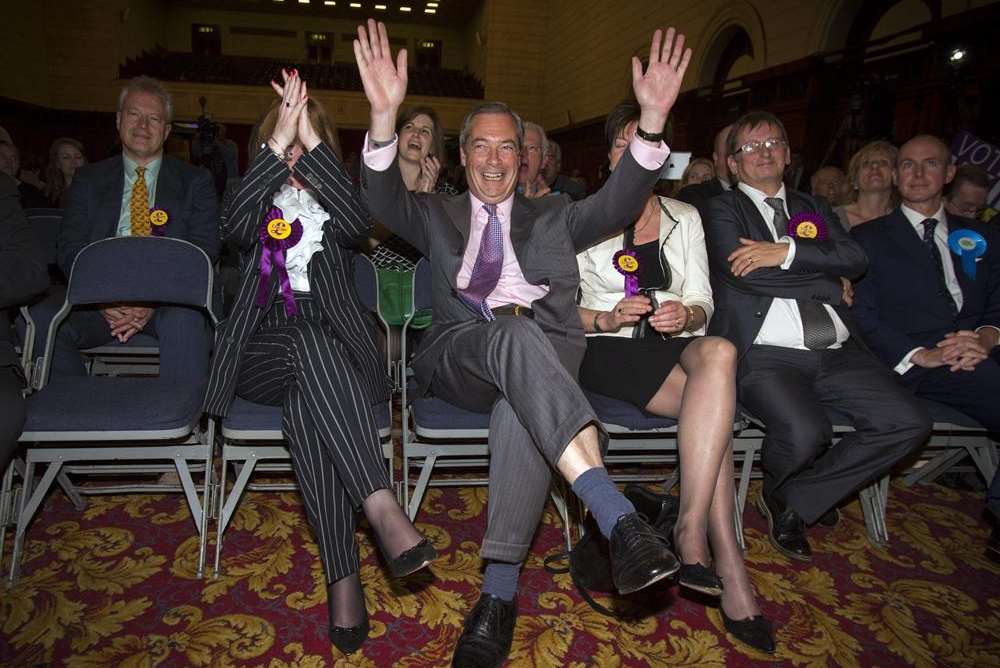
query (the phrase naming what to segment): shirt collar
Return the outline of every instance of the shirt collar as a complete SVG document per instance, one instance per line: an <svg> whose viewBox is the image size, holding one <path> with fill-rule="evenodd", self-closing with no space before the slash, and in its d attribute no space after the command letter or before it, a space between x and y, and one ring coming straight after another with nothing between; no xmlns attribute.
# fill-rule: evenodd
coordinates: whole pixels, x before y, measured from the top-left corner
<svg viewBox="0 0 1000 668"><path fill-rule="evenodd" d="M147 182L154 180L158 177L158 173L162 163L162 152L158 157L151 161L145 166L146 168L144 175ZM130 158L123 151L122 155L125 175L128 182L132 182L136 177L136 169L139 164Z"/></svg>
<svg viewBox="0 0 1000 668"><path fill-rule="evenodd" d="M921 234L923 234L923 229L922 222L928 218L932 218L936 220L940 223L942 222L947 223L945 216L944 208L942 204L934 215L929 217L903 204L899 205L903 214L912 226Z"/></svg>
<svg viewBox="0 0 1000 668"><path fill-rule="evenodd" d="M497 210L498 216L502 224L506 224L510 219L514 196L513 193L510 197L497 204ZM470 191L469 195L471 204L471 213L473 221L477 220L480 214L483 210L484 203L476 197Z"/></svg>
<svg viewBox="0 0 1000 668"><path fill-rule="evenodd" d="M770 206L765 201L769 196L763 192L741 181L737 186L743 192L750 197L757 207L767 211L771 210ZM783 182L778 191L773 197L779 198L783 201L787 213L788 205L786 195L786 189Z"/></svg>

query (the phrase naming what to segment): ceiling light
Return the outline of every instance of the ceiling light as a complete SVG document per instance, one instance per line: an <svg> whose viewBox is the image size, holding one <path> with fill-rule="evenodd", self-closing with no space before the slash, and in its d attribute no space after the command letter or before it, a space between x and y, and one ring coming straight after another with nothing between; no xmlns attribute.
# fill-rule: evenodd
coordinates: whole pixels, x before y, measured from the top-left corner
<svg viewBox="0 0 1000 668"><path fill-rule="evenodd" d="M348 5L352 8L361 8L361 4L359 3L353 2Z"/></svg>
<svg viewBox="0 0 1000 668"><path fill-rule="evenodd" d="M380 10L386 10L386 8L387 8L385 4L375 4L373 9Z"/></svg>
<svg viewBox="0 0 1000 668"><path fill-rule="evenodd" d="M429 14L434 14L436 13L436 9L429 8L425 8L424 13Z"/></svg>
<svg viewBox="0 0 1000 668"><path fill-rule="evenodd" d="M336 4L335 0L324 0L324 5L327 6L336 6Z"/></svg>
<svg viewBox="0 0 1000 668"><path fill-rule="evenodd" d="M427 2L426 5L428 7L437 8L438 6L438 2Z"/></svg>
<svg viewBox="0 0 1000 668"><path fill-rule="evenodd" d="M405 12L411 12L411 7L407 6L400 6L398 11Z"/></svg>
<svg viewBox="0 0 1000 668"><path fill-rule="evenodd" d="M298 0L299 4L309 4L310 0Z"/></svg>
<svg viewBox="0 0 1000 668"><path fill-rule="evenodd" d="M949 60L953 63L957 63L962 61L966 57L966 53L964 49L960 48L956 48L951 52L949 56Z"/></svg>

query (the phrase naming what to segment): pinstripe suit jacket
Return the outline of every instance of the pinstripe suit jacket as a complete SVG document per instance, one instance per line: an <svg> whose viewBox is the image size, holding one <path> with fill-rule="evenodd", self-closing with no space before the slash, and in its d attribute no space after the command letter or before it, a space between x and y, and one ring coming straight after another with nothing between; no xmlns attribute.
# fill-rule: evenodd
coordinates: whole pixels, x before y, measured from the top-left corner
<svg viewBox="0 0 1000 668"><path fill-rule="evenodd" d="M310 186L332 218L324 224L323 251L313 255L308 267L311 292L332 332L348 349L360 381L372 404L387 401L389 389L387 371L376 350L373 333L374 323L367 311L361 306L354 289L352 261L358 241L366 237L370 229L368 213L358 199L349 176L330 147L321 144L300 157L294 168L296 178ZM289 175L287 165L266 150L259 153L249 168L221 219L221 236L238 242L241 249L242 278L231 316L218 328L204 411L213 415L226 415L234 394L241 355L246 343L262 322L267 311L254 304L260 273L261 248L258 238L259 228L276 192ZM272 305L278 293L277 272L273 272L268 303Z"/></svg>

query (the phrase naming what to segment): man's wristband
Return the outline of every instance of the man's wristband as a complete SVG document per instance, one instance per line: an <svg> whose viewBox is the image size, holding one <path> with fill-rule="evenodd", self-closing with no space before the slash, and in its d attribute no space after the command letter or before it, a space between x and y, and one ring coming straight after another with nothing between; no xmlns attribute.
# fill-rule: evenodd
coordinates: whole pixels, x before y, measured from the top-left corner
<svg viewBox="0 0 1000 668"><path fill-rule="evenodd" d="M646 141L656 144L662 142L664 135L663 130L653 133L645 131L637 125L635 132L637 136Z"/></svg>

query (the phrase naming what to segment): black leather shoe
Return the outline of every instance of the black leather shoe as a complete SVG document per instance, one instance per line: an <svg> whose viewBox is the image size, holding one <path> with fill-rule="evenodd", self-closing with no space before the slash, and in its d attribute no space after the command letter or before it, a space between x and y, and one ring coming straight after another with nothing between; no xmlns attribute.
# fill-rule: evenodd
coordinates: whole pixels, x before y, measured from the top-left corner
<svg viewBox="0 0 1000 668"><path fill-rule="evenodd" d="M637 591L674 574L680 567L680 563L667 546L667 541L636 513L631 513L620 517L613 529L609 540L612 577L615 586L619 593L624 595Z"/></svg>
<svg viewBox="0 0 1000 668"><path fill-rule="evenodd" d="M401 578L409 575L425 567L438 557L438 553L426 538L421 541L388 562L390 573L395 578Z"/></svg>
<svg viewBox="0 0 1000 668"><path fill-rule="evenodd" d="M507 602L495 596L484 593L466 619L463 632L457 643L451 665L456 668L498 668L505 662L511 647L517 612L516 597L512 602Z"/></svg>
<svg viewBox="0 0 1000 668"><path fill-rule="evenodd" d="M776 649L776 644L771 632L771 624L763 615L759 615L740 620L731 620L724 611L720 608L721 614L725 628L730 635L753 648L766 653L774 653Z"/></svg>
<svg viewBox="0 0 1000 668"><path fill-rule="evenodd" d="M769 524L769 541L780 552L790 558L802 561L811 561L811 548L807 539L805 524L799 515L791 508L786 506L776 499L760 496L757 501L758 508Z"/></svg>
<svg viewBox="0 0 1000 668"><path fill-rule="evenodd" d="M679 499L672 495L659 494L639 485L630 484L625 487L624 494L637 510L656 531L671 541L673 528L677 521L679 510Z"/></svg>
<svg viewBox="0 0 1000 668"><path fill-rule="evenodd" d="M358 650L363 644L367 638L370 630L369 619L366 611L364 619L362 623L351 627L343 627L335 626L331 624L329 628L329 637L334 646L344 654L350 654Z"/></svg>
<svg viewBox="0 0 1000 668"><path fill-rule="evenodd" d="M723 589L723 585L714 570L699 563L692 564L681 564L678 574L678 581L681 586L711 596L721 596Z"/></svg>
<svg viewBox="0 0 1000 668"><path fill-rule="evenodd" d="M840 520L839 508L834 507L825 513L817 520L817 524L825 527L832 528L838 524Z"/></svg>

